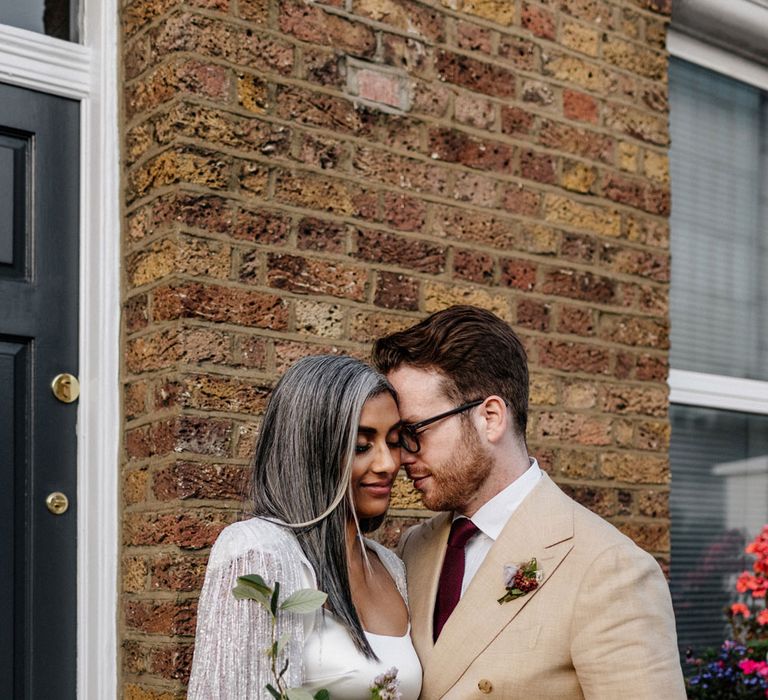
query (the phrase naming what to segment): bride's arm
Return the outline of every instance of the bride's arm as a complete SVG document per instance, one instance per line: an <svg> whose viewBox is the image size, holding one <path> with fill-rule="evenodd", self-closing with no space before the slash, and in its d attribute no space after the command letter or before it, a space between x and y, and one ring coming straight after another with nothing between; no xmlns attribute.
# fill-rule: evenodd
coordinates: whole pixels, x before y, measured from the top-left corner
<svg viewBox="0 0 768 700"><path fill-rule="evenodd" d="M224 699L231 700L269 697L265 685L273 681L269 661L264 651L271 642L271 615L254 600L237 600L232 593L239 575L260 574L270 586L277 580L281 586L280 600L302 586L302 565L292 548L252 541L252 532L238 524L223 531L213 548L198 606L195 648L188 694L190 700ZM289 662L287 677L289 687L300 686L303 680L302 657L304 641L304 623L300 616L289 614L280 614L277 638L287 631L292 640L285 652Z"/></svg>

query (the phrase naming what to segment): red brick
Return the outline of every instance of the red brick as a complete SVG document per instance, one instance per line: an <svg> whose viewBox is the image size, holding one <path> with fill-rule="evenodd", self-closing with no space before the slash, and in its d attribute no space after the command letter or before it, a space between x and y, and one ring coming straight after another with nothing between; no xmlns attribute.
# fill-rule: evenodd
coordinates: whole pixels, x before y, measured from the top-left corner
<svg viewBox="0 0 768 700"><path fill-rule="evenodd" d="M540 366L569 371L585 372L595 374L607 374L610 367L610 354L608 350L602 347L578 343L547 340L539 340L537 346Z"/></svg>
<svg viewBox="0 0 768 700"><path fill-rule="evenodd" d="M514 156L514 148L501 143L474 138L464 132L453 129L432 129L429 134L429 148L431 157L440 159L448 162L459 163L471 168L504 172L509 172L511 163Z"/></svg>
<svg viewBox="0 0 768 700"><path fill-rule="evenodd" d="M326 252L341 253L345 251L348 230L347 226L310 217L302 219L299 223L297 233L297 246L301 249Z"/></svg>
<svg viewBox="0 0 768 700"><path fill-rule="evenodd" d="M636 378L640 380L644 380L666 382L669 368L667 358L648 355L640 355L638 358L636 372Z"/></svg>
<svg viewBox="0 0 768 700"><path fill-rule="evenodd" d="M539 331L545 331L549 330L551 305L529 299L522 299L517 302L517 325L523 328Z"/></svg>
<svg viewBox="0 0 768 700"><path fill-rule="evenodd" d="M243 19L263 25L267 25L269 18L269 0L238 0L237 3L238 16Z"/></svg>
<svg viewBox="0 0 768 700"><path fill-rule="evenodd" d="M478 92L498 97L513 98L515 94L515 74L511 71L494 64L485 62L465 55L452 53L444 50L439 50L436 57L436 68L439 79Z"/></svg>
<svg viewBox="0 0 768 700"><path fill-rule="evenodd" d="M302 52L304 72L303 77L309 83L340 88L346 83L341 70L342 61L336 51L318 47L302 46Z"/></svg>
<svg viewBox="0 0 768 700"><path fill-rule="evenodd" d="M491 30L462 20L456 20L456 26L457 44L459 48L469 51L479 51L483 53L490 54L492 49L492 35Z"/></svg>
<svg viewBox="0 0 768 700"><path fill-rule="evenodd" d="M226 420L188 416L159 421L127 431L125 435L125 452L130 459L145 459L149 457L165 455L174 452L187 452L212 455L229 455L232 426L230 421Z"/></svg>
<svg viewBox="0 0 768 700"><path fill-rule="evenodd" d="M126 626L131 629L149 634L176 635L194 635L196 620L196 601L192 600L161 602L130 600L125 603L124 610L124 618Z"/></svg>
<svg viewBox="0 0 768 700"><path fill-rule="evenodd" d="M364 147L357 147L352 165L357 174L367 179L381 182L409 190L443 195L447 192L449 183L449 173L440 166L390 153L384 150Z"/></svg>
<svg viewBox="0 0 768 700"><path fill-rule="evenodd" d="M582 262L590 262L594 260L596 256L598 248L597 241L591 236L568 233L563 234L563 240L561 248L561 256L565 259Z"/></svg>
<svg viewBox="0 0 768 700"><path fill-rule="evenodd" d="M537 44L525 38L504 34L500 39L498 51L498 55L510 63L517 69L532 72L540 72L540 50Z"/></svg>
<svg viewBox="0 0 768 700"><path fill-rule="evenodd" d="M486 207L493 207L497 206L499 184L493 180L484 172L467 172L461 171L454 174L454 183L453 199L463 202L469 202L477 206Z"/></svg>
<svg viewBox="0 0 768 700"><path fill-rule="evenodd" d="M419 280L415 278L396 273L379 271L377 275L376 289L374 303L378 306L390 309L400 309L412 311L418 310L419 302Z"/></svg>
<svg viewBox="0 0 768 700"><path fill-rule="evenodd" d="M151 578L151 590L165 590L181 592L201 590L205 572L207 558L196 555L179 554L162 552L150 561L149 570Z"/></svg>
<svg viewBox="0 0 768 700"><path fill-rule="evenodd" d="M171 320L182 318L195 318L211 321L282 330L287 327L288 316L286 303L278 296L239 288L200 284L191 282L155 288L153 295L153 318L157 321Z"/></svg>
<svg viewBox="0 0 768 700"><path fill-rule="evenodd" d="M389 0L385 3L377 2L368 2L364 0L355 0L354 7L355 13L389 26L394 27L422 39L426 39L433 43L445 41L445 14L439 10L413 0Z"/></svg>
<svg viewBox="0 0 768 700"><path fill-rule="evenodd" d="M501 113L501 129L502 133L513 136L519 137L533 135L534 128L535 115L527 110L518 107L502 106Z"/></svg>
<svg viewBox="0 0 768 700"><path fill-rule="evenodd" d="M232 232L234 216L233 205L227 200L217 195L202 195L180 192L162 196L132 212L128 220L128 235L133 240L140 240L164 229L171 229L180 226L212 232L226 234Z"/></svg>
<svg viewBox="0 0 768 700"><path fill-rule="evenodd" d="M149 657L149 671L166 680L188 683L191 669L194 645L190 644L167 644L153 648Z"/></svg>
<svg viewBox="0 0 768 700"><path fill-rule="evenodd" d="M530 150L523 150L520 155L520 173L521 177L543 183L554 184L557 178L556 173L556 159L552 156L540 153Z"/></svg>
<svg viewBox="0 0 768 700"><path fill-rule="evenodd" d="M615 147L615 139L607 135L548 120L542 120L538 136L538 142L542 145L586 158L590 160L611 164L613 162Z"/></svg>
<svg viewBox="0 0 768 700"><path fill-rule="evenodd" d="M357 56L372 56L376 48L376 36L370 27L324 11L322 7L310 5L298 0L283 0L278 4L279 10L278 22L281 30L303 41L334 47Z"/></svg>
<svg viewBox="0 0 768 700"><path fill-rule="evenodd" d="M453 93L447 86L439 83L435 83L421 80L423 81L415 81L412 110L418 114L423 114L440 118L446 114Z"/></svg>
<svg viewBox="0 0 768 700"><path fill-rule="evenodd" d="M560 412L548 412L539 414L536 421L534 434L537 439L594 446L605 446L611 444L611 419L580 414Z"/></svg>
<svg viewBox="0 0 768 700"><path fill-rule="evenodd" d="M445 248L422 240L408 238L393 233L371 230L359 230L356 237L356 256L367 261L407 267L424 272L437 274L445 271L446 257Z"/></svg>
<svg viewBox="0 0 768 700"><path fill-rule="evenodd" d="M234 514L197 508L193 511L154 513L134 512L124 513L122 536L123 545L141 547L149 546L174 545L183 549L198 550L212 545L224 527L235 520Z"/></svg>
<svg viewBox="0 0 768 700"><path fill-rule="evenodd" d="M518 259L501 259L500 264L501 271L500 280L501 285L524 291L531 291L535 288L536 284L538 266L534 263L528 260Z"/></svg>
<svg viewBox="0 0 768 700"><path fill-rule="evenodd" d="M236 213L230 233L235 238L261 244L282 246L286 244L290 229L290 221L285 215L263 209L254 210L242 209Z"/></svg>
<svg viewBox="0 0 768 700"><path fill-rule="evenodd" d="M566 117L578 121L583 121L597 124L599 118L597 101L591 96L575 90L569 90L567 89L563 91L563 112Z"/></svg>
<svg viewBox="0 0 768 700"><path fill-rule="evenodd" d="M550 12L540 7L526 3L522 3L521 20L522 26L530 31L535 35L541 38L552 40L555 38L555 16Z"/></svg>
<svg viewBox="0 0 768 700"><path fill-rule="evenodd" d="M383 60L386 65L405 70L410 78L414 76L428 76L434 62L434 51L433 47L411 36L405 37L394 34L382 33L381 40ZM408 105L410 100L406 99L393 106ZM401 85L401 89L406 86L405 80ZM410 86L410 79L406 82Z"/></svg>
<svg viewBox="0 0 768 700"><path fill-rule="evenodd" d="M424 228L426 217L426 205L422 200L408 195L385 191L382 195L382 212L381 221L398 230L419 232Z"/></svg>
<svg viewBox="0 0 768 700"><path fill-rule="evenodd" d="M453 259L454 277L483 284L487 284L493 281L494 267L494 259L489 255L468 250L455 249Z"/></svg>
<svg viewBox="0 0 768 700"><path fill-rule="evenodd" d="M545 274L541 290L544 293L598 303L610 303L616 299L616 286L613 280L586 272L581 272L565 269L548 270Z"/></svg>
<svg viewBox="0 0 768 700"><path fill-rule="evenodd" d="M123 314L126 332L131 333L142 329L148 325L149 319L148 298L147 294L142 294L132 297L125 301Z"/></svg>
<svg viewBox="0 0 768 700"><path fill-rule="evenodd" d="M525 188L521 185L512 185L504 190L502 197L502 207L511 213L534 217L539 214L541 203L541 193Z"/></svg>
<svg viewBox="0 0 768 700"><path fill-rule="evenodd" d="M276 113L280 118L303 124L333 129L335 132L354 133L360 128L360 118L351 102L345 99L292 86L282 86L277 89L276 104Z"/></svg>
<svg viewBox="0 0 768 700"><path fill-rule="evenodd" d="M269 254L267 278L270 285L274 287L300 293L313 293L360 300L364 299L368 274L364 268L326 260L310 259L298 256L278 254Z"/></svg>
<svg viewBox="0 0 768 700"><path fill-rule="evenodd" d="M154 474L153 491L159 500L187 499L191 498L202 499L231 500L243 499L245 493L245 488L249 474L249 470L240 465L226 464L213 464L206 462L177 462Z"/></svg>
<svg viewBox="0 0 768 700"><path fill-rule="evenodd" d="M562 333L570 334L589 337L594 336L596 323L594 311L590 308L563 305L560 308L557 327L557 330Z"/></svg>

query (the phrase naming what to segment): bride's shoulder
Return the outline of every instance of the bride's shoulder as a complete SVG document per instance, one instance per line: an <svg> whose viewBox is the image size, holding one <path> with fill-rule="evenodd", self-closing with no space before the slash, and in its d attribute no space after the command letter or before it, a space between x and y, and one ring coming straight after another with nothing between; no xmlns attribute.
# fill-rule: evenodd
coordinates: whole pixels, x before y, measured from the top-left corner
<svg viewBox="0 0 768 700"><path fill-rule="evenodd" d="M245 555L256 552L282 558L296 558L303 559L302 553L295 536L289 529L264 519L256 517L230 524L222 530L212 548L208 566L214 568Z"/></svg>

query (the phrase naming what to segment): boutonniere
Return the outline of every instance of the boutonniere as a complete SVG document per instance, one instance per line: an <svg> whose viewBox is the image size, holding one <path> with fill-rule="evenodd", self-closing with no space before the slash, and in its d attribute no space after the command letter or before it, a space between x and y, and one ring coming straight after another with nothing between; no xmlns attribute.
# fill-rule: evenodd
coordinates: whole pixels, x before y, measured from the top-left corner
<svg viewBox="0 0 768 700"><path fill-rule="evenodd" d="M500 604L511 601L519 597L523 596L536 589L544 578L544 573L538 567L536 558L535 557L526 563L516 564L508 564L504 566L504 582L507 593L498 600Z"/></svg>

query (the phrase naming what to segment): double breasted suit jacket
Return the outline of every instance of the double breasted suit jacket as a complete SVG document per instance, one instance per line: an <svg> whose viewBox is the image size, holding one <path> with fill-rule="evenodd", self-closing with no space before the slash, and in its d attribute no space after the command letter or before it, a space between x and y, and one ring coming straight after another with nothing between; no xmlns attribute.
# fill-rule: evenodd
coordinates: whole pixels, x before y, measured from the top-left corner
<svg viewBox="0 0 768 700"><path fill-rule="evenodd" d="M656 561L611 525L566 496L544 473L540 481L509 519L435 643L431 640L434 603L452 517L446 512L406 532L399 548L406 564L414 643L424 670L422 700L488 698L539 700L621 700L684 700L686 696L678 654L673 614L668 586ZM504 565L529 561L534 556L544 577L537 589L503 605L496 602L504 593Z"/></svg>

